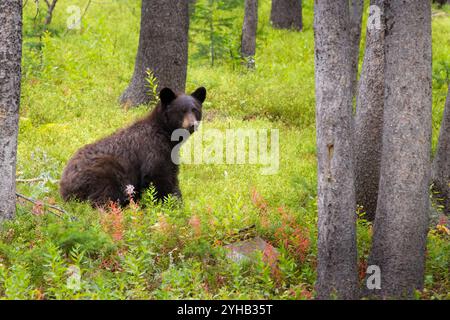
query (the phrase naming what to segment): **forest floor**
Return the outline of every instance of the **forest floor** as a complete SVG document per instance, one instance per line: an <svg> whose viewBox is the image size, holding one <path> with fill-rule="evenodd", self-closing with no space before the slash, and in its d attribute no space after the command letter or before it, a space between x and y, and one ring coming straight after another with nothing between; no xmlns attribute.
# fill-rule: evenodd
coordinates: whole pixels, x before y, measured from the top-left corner
<svg viewBox="0 0 450 320"><path fill-rule="evenodd" d="M122 210L113 206L105 211L95 210L85 203L64 203L58 193L58 180L67 161L78 148L109 134L143 116L150 110L148 105L124 111L117 101L131 78L138 41L140 9L138 1L92 2L83 17L80 30L66 30L72 14L68 3L58 2L50 28L43 34L40 25L42 14L36 19L35 3L29 0L24 11L23 77L17 173L19 193L40 201L34 205L24 200L18 200L16 220L5 223L0 231L0 299L176 299L180 298L215 299L310 299L314 297L317 225L314 71L313 13L311 0L304 2L304 31L298 32L273 30L269 23L270 3L266 0L261 2L255 71L249 71L241 66L237 56L243 11L242 6L215 13L217 52L216 63L212 67L208 58L207 33L201 16L191 23L190 55L187 88L192 90L201 85L209 89L204 108L203 128L215 128L223 131L230 128L279 130L279 171L272 175L261 175L261 165L204 164L182 165L179 179L183 196L182 204L171 201L165 204L154 203L150 190L141 202ZM450 6L440 10L434 8L433 25L433 148L436 144L450 73ZM417 299L450 299L450 235L442 225L431 225L428 239L425 290L417 293ZM225 245L257 235L278 249L278 263L272 263L276 251L267 250L241 263L228 259ZM362 281L370 247L371 223L358 219L358 241L360 276ZM74 0L69 3L79 7L83 13L88 1ZM67 213L52 210L42 203L61 206Z"/></svg>

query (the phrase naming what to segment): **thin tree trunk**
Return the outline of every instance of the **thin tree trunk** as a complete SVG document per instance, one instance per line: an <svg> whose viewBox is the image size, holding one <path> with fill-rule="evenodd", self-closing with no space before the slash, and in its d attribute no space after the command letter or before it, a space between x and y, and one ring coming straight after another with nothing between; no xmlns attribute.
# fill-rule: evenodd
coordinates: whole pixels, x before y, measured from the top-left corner
<svg viewBox="0 0 450 320"><path fill-rule="evenodd" d="M242 29L241 54L242 58L246 60L246 63L249 68L254 68L254 58L256 51L256 37L258 18L258 0L245 0L245 8L244 21Z"/></svg>
<svg viewBox="0 0 450 320"><path fill-rule="evenodd" d="M351 70L349 28L349 11L348 0L316 0L314 20L315 36L316 117L318 158L318 238L317 293L319 299L327 299L335 296L341 299L351 299L357 296L357 277L356 218L352 137L353 133L351 79Z"/></svg>
<svg viewBox="0 0 450 320"><path fill-rule="evenodd" d="M433 0L434 3L438 3L439 5L439 7L441 7L446 4L450 4L450 0Z"/></svg>
<svg viewBox="0 0 450 320"><path fill-rule="evenodd" d="M0 221L13 218L15 214L15 181L18 127L19 108L20 100L21 76L22 29L22 0L2 0L0 3Z"/></svg>
<svg viewBox="0 0 450 320"><path fill-rule="evenodd" d="M366 46L357 99L355 126L355 177L356 199L356 204L362 206L366 214L365 218L370 221L373 221L376 211L378 192L382 146L383 119L384 101L384 69L385 65L384 50L384 29L385 29L383 12L384 8L383 4L385 0L372 0L366 35Z"/></svg>
<svg viewBox="0 0 450 320"><path fill-rule="evenodd" d="M410 0L407 5L402 1L390 1L385 3L386 32L385 39L385 102L382 157L380 175L379 193L374 228L372 247L369 264L379 266L381 273L381 289L369 292L373 295L384 297L409 298L413 296L415 290L423 288L426 244L429 214L429 199L431 136L431 75L431 5L429 1L417 0Z"/></svg>
<svg viewBox="0 0 450 320"><path fill-rule="evenodd" d="M271 21L274 28L281 29L293 29L301 31L303 27L302 16L302 0L272 0L271 15Z"/></svg>
<svg viewBox="0 0 450 320"><path fill-rule="evenodd" d="M139 44L133 77L129 86L122 95L120 99L121 103L130 106L134 106L147 103L156 97L151 96L147 87L146 79L147 75L146 71L150 70L158 80L158 89L160 90L165 87L169 87L175 91L184 91L187 71L188 49L188 29L189 25L188 8L188 2L183 0L143 0L141 11L141 24Z"/></svg>
<svg viewBox="0 0 450 320"><path fill-rule="evenodd" d="M50 2L49 0L45 0L47 7L47 15L46 15L44 23L46 27L47 26L50 25L51 22L53 17L53 12L55 8L57 1L58 0L53 0Z"/></svg>
<svg viewBox="0 0 450 320"><path fill-rule="evenodd" d="M443 207L446 214L450 215L450 85L449 87L444 112L444 116L442 121L436 154L433 163L433 190L436 194L435 196Z"/></svg>
<svg viewBox="0 0 450 320"><path fill-rule="evenodd" d="M362 17L364 6L364 0L350 0L350 35L352 50L351 49L352 69L352 92L353 96L355 96L357 89L358 70L359 62L359 57L361 34Z"/></svg>

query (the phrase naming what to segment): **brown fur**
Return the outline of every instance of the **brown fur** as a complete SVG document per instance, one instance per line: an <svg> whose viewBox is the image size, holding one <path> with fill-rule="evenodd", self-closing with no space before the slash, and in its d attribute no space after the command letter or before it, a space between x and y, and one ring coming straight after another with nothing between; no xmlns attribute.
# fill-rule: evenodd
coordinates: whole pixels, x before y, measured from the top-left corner
<svg viewBox="0 0 450 320"><path fill-rule="evenodd" d="M179 141L171 141L172 131L184 127L192 133L194 128L201 119L202 104L206 96L206 90L202 88L197 89L192 95L176 94L170 89L164 88L160 94L161 101L148 116L136 122L132 125L94 143L85 146L76 152L65 168L60 183L60 193L65 201L73 199L90 202L94 206L104 206L110 201L118 202L121 206L130 202L125 190L128 185L133 185L135 193L134 200L139 199L142 192L152 184L154 184L159 200L171 193L181 198L178 182L178 166L172 162L171 155L172 149Z"/></svg>

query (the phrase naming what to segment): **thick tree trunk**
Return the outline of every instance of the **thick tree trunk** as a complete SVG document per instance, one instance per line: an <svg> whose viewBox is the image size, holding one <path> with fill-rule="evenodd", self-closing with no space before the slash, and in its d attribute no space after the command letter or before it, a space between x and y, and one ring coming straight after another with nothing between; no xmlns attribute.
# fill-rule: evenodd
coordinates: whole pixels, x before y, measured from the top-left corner
<svg viewBox="0 0 450 320"><path fill-rule="evenodd" d="M301 0L272 0L271 17L271 21L274 28L281 29L294 29L299 31L303 29L302 16L302 4Z"/></svg>
<svg viewBox="0 0 450 320"><path fill-rule="evenodd" d="M318 238L317 293L319 299L327 299L335 296L341 299L351 299L356 297L357 289L357 257L355 223L356 225L353 155L353 134L350 49L349 28L349 11L348 0L316 0L314 20L315 36L316 117L318 158Z"/></svg>
<svg viewBox="0 0 450 320"><path fill-rule="evenodd" d="M360 46L361 32L362 18L364 6L364 0L350 0L350 38L352 50L351 49L352 77L352 92L353 96L356 94L357 86Z"/></svg>
<svg viewBox="0 0 450 320"><path fill-rule="evenodd" d="M159 90L167 86L175 91L184 91L186 79L188 54L188 29L189 25L188 8L188 1L180 0L143 0L141 11L141 24L139 44L135 65L134 73L130 84L120 98L121 103L130 106L134 106L147 103L156 97L151 96L148 89L146 79L147 75L146 71L151 70L158 80L158 86Z"/></svg>
<svg viewBox="0 0 450 320"><path fill-rule="evenodd" d="M242 58L246 60L246 63L249 68L254 68L254 56L256 52L256 37L258 18L258 0L245 0L245 8L244 21L242 29L241 54Z"/></svg>
<svg viewBox="0 0 450 320"><path fill-rule="evenodd" d="M431 75L431 5L429 1L417 0L410 0L407 5L402 1L390 1L385 3L386 32L385 39L385 102L383 134L383 142L379 191L371 254L368 264L379 266L381 273L381 289L369 293L383 297L407 298L412 297L414 290L423 288L424 277L425 254L429 214L429 197L431 138Z"/></svg>
<svg viewBox="0 0 450 320"><path fill-rule="evenodd" d="M13 218L15 214L15 183L18 123L20 99L21 77L22 26L22 0L2 0L0 3L0 221Z"/></svg>
<svg viewBox="0 0 450 320"><path fill-rule="evenodd" d="M433 164L433 190L438 201L443 206L445 214L450 215L450 86L449 88L444 111L444 115L441 126L437 149Z"/></svg>
<svg viewBox="0 0 450 320"><path fill-rule="evenodd" d="M378 192L382 146L383 119L384 101L384 69L385 65L384 52L384 27L383 4L385 0L371 0L371 10L368 20L366 36L366 45L357 98L356 116L355 123L355 175L356 203L362 207L366 213L365 219L373 221L376 211Z"/></svg>

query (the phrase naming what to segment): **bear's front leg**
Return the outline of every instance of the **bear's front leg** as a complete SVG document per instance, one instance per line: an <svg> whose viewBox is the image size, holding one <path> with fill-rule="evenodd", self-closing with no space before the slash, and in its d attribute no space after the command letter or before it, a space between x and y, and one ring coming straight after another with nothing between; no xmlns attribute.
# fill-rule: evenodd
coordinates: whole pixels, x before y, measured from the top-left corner
<svg viewBox="0 0 450 320"><path fill-rule="evenodd" d="M172 192L171 193L175 196L181 201L182 200L182 196L180 188L179 189L178 180L176 183L176 186L174 187Z"/></svg>
<svg viewBox="0 0 450 320"><path fill-rule="evenodd" d="M155 187L156 192L156 196L158 200L163 200L170 194L180 199L181 199L181 192L178 185L178 180L176 176L175 177L169 174L160 174L158 175L154 175L152 176L146 175L142 180L141 186L143 190L147 189L151 184Z"/></svg>

